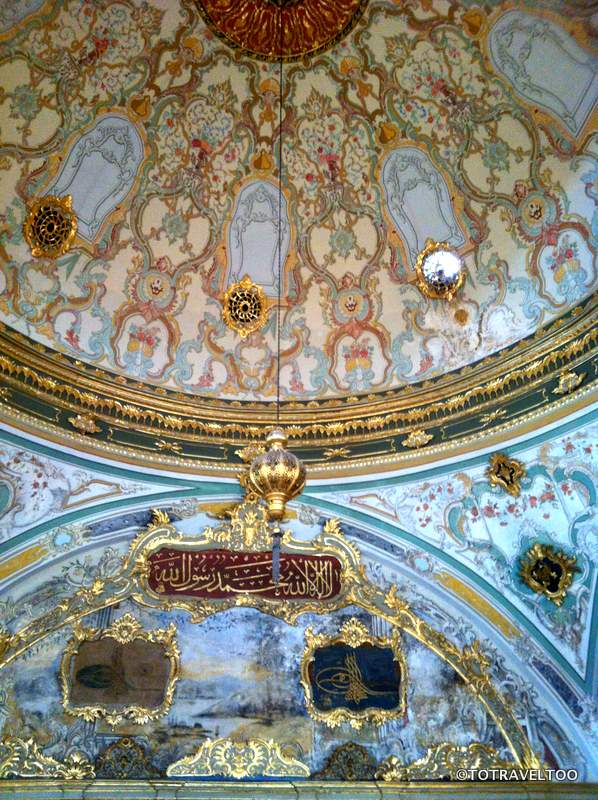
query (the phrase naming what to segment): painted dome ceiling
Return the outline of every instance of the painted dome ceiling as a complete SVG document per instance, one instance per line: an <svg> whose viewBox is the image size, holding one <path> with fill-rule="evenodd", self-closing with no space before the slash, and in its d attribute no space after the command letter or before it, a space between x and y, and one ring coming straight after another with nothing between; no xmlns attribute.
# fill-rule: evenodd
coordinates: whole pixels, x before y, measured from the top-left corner
<svg viewBox="0 0 598 800"><path fill-rule="evenodd" d="M421 445L435 457L450 445L470 447L475 437L517 421L530 427L534 414L570 411L597 333L592 331L598 238L598 141L597 134L598 59L584 2L482 3L448 0L280 3L246 0L229 13L227 2L8 0L0 11L0 302L4 401L16 420L58 438L60 427L128 453L131 447L177 460L235 461L234 446L262 437L276 394L276 299L277 295L280 53L263 33L271 23L275 42L280 5L288 25L283 31L281 361L283 420L308 462L349 464L354 459L418 458ZM48 195L71 196L79 231L69 251L57 258L33 257L22 231L31 203ZM452 304L425 298L416 285L414 262L428 239L447 242L463 256L467 270L466 284ZM264 289L269 311L265 326L243 339L221 318L224 292L245 275Z"/></svg>

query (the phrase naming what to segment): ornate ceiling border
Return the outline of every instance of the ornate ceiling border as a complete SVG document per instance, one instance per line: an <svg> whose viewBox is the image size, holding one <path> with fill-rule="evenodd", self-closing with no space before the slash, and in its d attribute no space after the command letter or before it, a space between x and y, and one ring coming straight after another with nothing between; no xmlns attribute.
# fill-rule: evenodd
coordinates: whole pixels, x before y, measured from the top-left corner
<svg viewBox="0 0 598 800"><path fill-rule="evenodd" d="M280 420L296 451L307 464L313 477L327 477L336 473L356 474L430 462L501 441L557 419L592 402L598 379L598 294L543 329L488 358L453 373L388 392L329 400L282 403ZM134 381L96 368L49 349L4 326L0 330L0 420L89 453L100 453L130 463L231 476L242 464L241 449L264 438L272 426L272 404L197 398Z"/></svg>

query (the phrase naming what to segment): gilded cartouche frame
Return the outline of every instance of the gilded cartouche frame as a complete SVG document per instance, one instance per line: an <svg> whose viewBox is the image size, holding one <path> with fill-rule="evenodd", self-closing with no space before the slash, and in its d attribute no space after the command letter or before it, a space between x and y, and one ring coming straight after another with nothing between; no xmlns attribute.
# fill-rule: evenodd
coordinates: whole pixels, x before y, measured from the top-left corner
<svg viewBox="0 0 598 800"><path fill-rule="evenodd" d="M144 724L167 714L172 704L175 689L180 673L180 654L176 638L176 627L173 623L166 629L157 628L150 631L144 630L139 622L130 614L125 614L105 629L88 628L76 623L73 628L73 636L68 642L61 661L60 672L60 680L62 692L62 704L66 713L83 719L89 723L103 718L110 726L115 727L128 719L137 724ZM158 707L128 706L115 710L102 705L72 705L70 694L72 664L81 644L87 641L94 641L109 637L121 644L126 644L139 639L161 645L169 661L170 669L162 703Z"/></svg>
<svg viewBox="0 0 598 800"><path fill-rule="evenodd" d="M325 723L328 727L336 727L346 722L355 729L359 729L366 723L380 725L390 720L402 718L406 710L408 673L406 660L403 651L399 632L395 630L390 637L372 635L361 621L353 617L342 625L337 635L315 634L310 626L305 633L306 646L302 657L300 673L307 711L310 717L316 721ZM391 709L367 708L357 711L346 708L337 708L325 711L316 707L309 674L310 666L314 660L316 649L333 645L344 644L354 648L367 644L377 647L392 649L394 661L398 663L401 676L396 708Z"/></svg>
<svg viewBox="0 0 598 800"><path fill-rule="evenodd" d="M543 595L560 607L565 598L568 590L572 584L574 575L579 569L576 565L576 557L568 555L561 551L556 551L553 546L536 542L524 555L520 562L520 570L519 575L526 585L535 592ZM562 570L562 574L559 580L557 591L551 591L534 577L533 569L537 562L543 559L548 559L558 564Z"/></svg>

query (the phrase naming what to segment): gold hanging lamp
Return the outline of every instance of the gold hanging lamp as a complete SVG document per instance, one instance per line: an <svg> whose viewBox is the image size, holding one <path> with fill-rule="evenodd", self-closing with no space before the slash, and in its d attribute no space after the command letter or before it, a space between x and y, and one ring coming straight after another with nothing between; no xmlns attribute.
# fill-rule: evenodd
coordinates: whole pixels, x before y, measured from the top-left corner
<svg viewBox="0 0 598 800"><path fill-rule="evenodd" d="M282 535L279 523L284 517L287 502L299 495L305 486L306 472L304 465L295 455L286 449L287 443L287 436L280 427L280 372L281 350L281 302L282 280L282 176L283 152L282 148L283 94L283 11L281 3L279 10L279 94L279 143L278 206L278 293L277 316L277 377L276 426L269 434L266 440L267 451L259 455L251 462L247 476L247 484L267 505L270 519L274 522L273 529L272 568L274 581L278 582L280 578L280 543Z"/></svg>
<svg viewBox="0 0 598 800"><path fill-rule="evenodd" d="M281 429L275 428L266 439L268 450L254 459L251 463L247 479L249 487L266 502L270 518L279 522L284 516L286 503L301 493L305 486L306 476L305 466L295 455L286 449L287 437Z"/></svg>

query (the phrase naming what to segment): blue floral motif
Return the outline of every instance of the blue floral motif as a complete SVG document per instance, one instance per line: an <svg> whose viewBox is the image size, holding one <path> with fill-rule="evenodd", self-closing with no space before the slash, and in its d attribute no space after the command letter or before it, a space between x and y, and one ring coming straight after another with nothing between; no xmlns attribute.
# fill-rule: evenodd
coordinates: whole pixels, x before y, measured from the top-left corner
<svg viewBox="0 0 598 800"><path fill-rule="evenodd" d="M162 224L166 232L167 237L170 244L174 244L185 239L187 235L189 226L187 220L183 217L182 212L178 211L172 214L165 214L162 219Z"/></svg>
<svg viewBox="0 0 598 800"><path fill-rule="evenodd" d="M351 230L343 228L339 228L331 233L329 240L329 243L333 251L337 253L343 258L347 258L355 245L355 236Z"/></svg>
<svg viewBox="0 0 598 800"><path fill-rule="evenodd" d="M15 88L12 94L12 99L10 107L11 111L11 117L15 118L22 117L28 124L36 117L40 110L39 98L34 90L31 86L25 84Z"/></svg>
<svg viewBox="0 0 598 800"><path fill-rule="evenodd" d="M500 140L495 142L485 142L482 160L485 166L491 170L502 171L508 171L510 167L509 157L509 148L505 142Z"/></svg>

